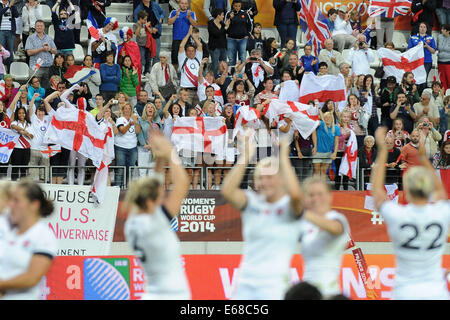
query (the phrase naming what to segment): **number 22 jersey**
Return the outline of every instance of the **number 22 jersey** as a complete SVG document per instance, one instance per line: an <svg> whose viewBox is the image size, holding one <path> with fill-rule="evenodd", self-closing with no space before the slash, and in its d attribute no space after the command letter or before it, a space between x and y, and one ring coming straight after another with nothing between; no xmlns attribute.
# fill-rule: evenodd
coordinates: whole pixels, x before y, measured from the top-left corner
<svg viewBox="0 0 450 320"><path fill-rule="evenodd" d="M445 249L450 219L450 202L446 200L421 206L417 206L413 204L401 205L388 201L384 202L380 208L380 212L386 222L389 235L393 244L396 257L396 271L393 292L393 299L450 299L442 267L442 257Z"/></svg>

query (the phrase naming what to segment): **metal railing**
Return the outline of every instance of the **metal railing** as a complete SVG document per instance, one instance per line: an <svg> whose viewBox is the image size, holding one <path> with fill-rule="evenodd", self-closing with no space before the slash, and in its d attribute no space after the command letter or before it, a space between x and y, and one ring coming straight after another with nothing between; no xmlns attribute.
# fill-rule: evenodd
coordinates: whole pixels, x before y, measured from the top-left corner
<svg viewBox="0 0 450 320"><path fill-rule="evenodd" d="M402 190L402 171L401 169L391 168L386 168L386 173L385 184L391 184L395 183L399 186L399 190ZM360 169L361 173L360 184L359 190L366 190L367 183L371 182L370 181L371 168L362 168Z"/></svg>

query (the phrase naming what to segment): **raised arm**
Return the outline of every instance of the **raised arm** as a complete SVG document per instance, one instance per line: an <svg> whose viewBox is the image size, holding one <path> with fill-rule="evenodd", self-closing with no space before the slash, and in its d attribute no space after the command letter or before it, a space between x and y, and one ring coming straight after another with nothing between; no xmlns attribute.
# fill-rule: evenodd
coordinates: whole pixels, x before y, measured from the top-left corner
<svg viewBox="0 0 450 320"><path fill-rule="evenodd" d="M10 110L10 112L14 113L16 105L18 101L19 100L22 93L27 87L27 85L25 84L21 86L14 97L8 109Z"/></svg>
<svg viewBox="0 0 450 320"><path fill-rule="evenodd" d="M185 46L188 40L192 33L192 26L190 26L189 30L185 37L182 40L180 44L179 51L179 53L183 53L185 50Z"/></svg>
<svg viewBox="0 0 450 320"><path fill-rule="evenodd" d="M224 197L232 206L238 210L242 210L246 206L247 202L247 197L244 191L239 188L244 176L246 169L250 160L256 152L256 147L251 136L255 131L248 129L245 132L243 140L241 137L239 145L242 147L241 154L233 168L225 177L222 185L221 192Z"/></svg>
<svg viewBox="0 0 450 320"><path fill-rule="evenodd" d="M151 133L150 140L152 151L155 155L157 159L168 161L170 169L171 178L173 182L173 188L169 193L163 204L172 216L176 216L179 212L183 200L188 194L190 182L189 178L173 146L167 138L163 134L160 130L156 130ZM161 161L157 161L157 170L162 170L161 165Z"/></svg>
<svg viewBox="0 0 450 320"><path fill-rule="evenodd" d="M76 84L71 87L63 92L60 97L61 101L65 103L65 107L74 107L74 105L68 100L68 96L75 90L80 88L81 87L77 84Z"/></svg>
<svg viewBox="0 0 450 320"><path fill-rule="evenodd" d="M429 173L433 178L435 187L435 191L433 195L433 201L447 200L448 198L447 192L441 180L437 175L435 170L428 158L425 145L425 137L422 132L419 142L419 156L422 167L423 165L429 172Z"/></svg>
<svg viewBox="0 0 450 320"><path fill-rule="evenodd" d="M375 136L377 147L377 157L371 173L370 179L372 186L372 190L371 190L375 203L375 207L378 212L382 204L382 203L388 200L384 185L386 173L386 168L385 163L387 163L388 153L387 147L385 143L386 131L387 131L385 127L380 127L375 131Z"/></svg>
<svg viewBox="0 0 450 320"><path fill-rule="evenodd" d="M291 206L295 213L300 217L303 213L304 206L303 203L303 193L301 187L294 169L291 164L289 157L290 148L289 147L289 141L287 137L284 137L280 144L280 170L281 176L284 181L287 188L287 192L290 197L291 201Z"/></svg>

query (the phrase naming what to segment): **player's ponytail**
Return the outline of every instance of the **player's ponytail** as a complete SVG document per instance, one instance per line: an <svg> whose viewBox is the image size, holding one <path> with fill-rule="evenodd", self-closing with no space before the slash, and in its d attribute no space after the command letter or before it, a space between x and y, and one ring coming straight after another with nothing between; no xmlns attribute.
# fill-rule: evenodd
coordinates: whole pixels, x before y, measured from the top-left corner
<svg viewBox="0 0 450 320"><path fill-rule="evenodd" d="M27 180L19 182L17 186L25 191L24 193L30 202L37 201L40 203L39 212L40 216L44 218L50 216L54 210L54 206L52 201L48 199L42 189L38 184L31 181L25 181Z"/></svg>
<svg viewBox="0 0 450 320"><path fill-rule="evenodd" d="M433 178L429 173L427 169L421 166L415 166L409 169L408 169L403 178L404 182L403 184L407 192L412 198L427 199L431 196L435 189L435 184Z"/></svg>

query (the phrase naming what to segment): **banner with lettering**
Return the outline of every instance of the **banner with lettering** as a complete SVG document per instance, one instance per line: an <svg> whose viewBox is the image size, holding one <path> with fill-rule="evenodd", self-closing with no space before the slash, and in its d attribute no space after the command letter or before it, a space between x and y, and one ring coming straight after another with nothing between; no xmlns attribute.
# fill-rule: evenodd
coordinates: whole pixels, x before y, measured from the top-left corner
<svg viewBox="0 0 450 320"><path fill-rule="evenodd" d="M110 254L110 249L113 238L120 190L119 187L107 187L108 200L101 204L97 204L94 198L89 186L60 185L50 184L41 184L42 187L47 197L53 201L54 205L54 211L52 215L46 219L50 228L57 237L59 246L58 255L63 256L83 256L106 255Z"/></svg>
<svg viewBox="0 0 450 320"><path fill-rule="evenodd" d="M9 159L14 148L20 136L18 133L10 129L5 129L7 128L0 127L0 163L8 163Z"/></svg>
<svg viewBox="0 0 450 320"><path fill-rule="evenodd" d="M181 241L242 241L241 220L241 214L226 201L219 191L207 190L191 190L188 195L183 201L179 214L176 218L178 227L177 235ZM366 191L333 191L333 199L332 208L346 216L349 223L352 237L355 242L389 242L390 238L387 232L386 224L380 214L372 208L366 208ZM114 234L114 242L121 242L125 241L123 229L128 213L123 206L119 203L116 226ZM399 190L397 203L406 203L403 192ZM448 239L450 243L450 234Z"/></svg>
<svg viewBox="0 0 450 320"><path fill-rule="evenodd" d="M145 277L144 272L138 260L133 256L109 256L107 257L56 257L46 277L46 285L43 298L51 300L138 300L145 289ZM225 255L185 255L181 256L194 300L221 300L230 299L237 282L241 255L223 254ZM369 273L375 289L381 293L378 299L383 300L390 299L395 273L395 255L381 255L365 255ZM341 270L338 281L343 294L353 299L362 300L367 300L366 289L357 268L354 258L351 254L345 254L342 261ZM303 276L303 260L301 254L297 254L292 257L289 281L293 285L301 280ZM444 255L442 265L444 269L450 268L450 255ZM90 272L96 267L103 268L104 272L100 273ZM102 281L98 281L101 276Z"/></svg>

